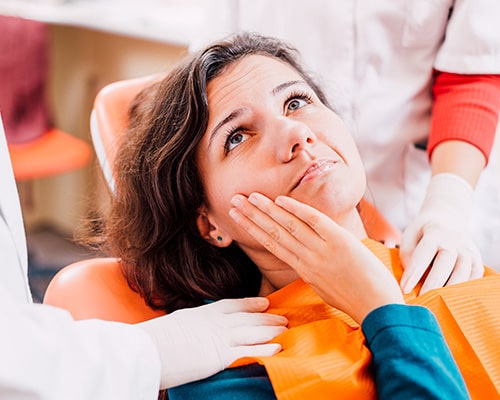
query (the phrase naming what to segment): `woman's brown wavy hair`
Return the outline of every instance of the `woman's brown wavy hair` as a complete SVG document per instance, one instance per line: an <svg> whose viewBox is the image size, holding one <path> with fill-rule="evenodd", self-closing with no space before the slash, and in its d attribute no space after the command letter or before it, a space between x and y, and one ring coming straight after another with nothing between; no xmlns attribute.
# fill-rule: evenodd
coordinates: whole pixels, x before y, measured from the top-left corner
<svg viewBox="0 0 500 400"><path fill-rule="evenodd" d="M301 75L324 103L328 104L325 96L298 61L295 49L276 39L249 33L240 33L215 43L191 56L173 70L163 80L140 93L131 108L129 129L119 150L114 168L116 185L109 214L104 222L101 240L106 253L120 258L124 273L131 287L142 295L149 306L171 312L180 308L198 306L209 300L258 295L261 277L260 272L250 259L234 243L226 248L215 247L201 237L196 226L197 211L205 201L205 191L200 180L196 160L196 150L206 130L209 116L206 85L232 64L248 55L257 54L276 58L288 64Z"/></svg>

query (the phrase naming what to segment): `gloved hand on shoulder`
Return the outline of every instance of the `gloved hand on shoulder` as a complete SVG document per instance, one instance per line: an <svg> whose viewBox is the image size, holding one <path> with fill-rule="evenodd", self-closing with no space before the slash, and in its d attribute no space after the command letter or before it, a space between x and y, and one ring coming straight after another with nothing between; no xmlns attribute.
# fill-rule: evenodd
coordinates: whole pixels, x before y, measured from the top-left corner
<svg viewBox="0 0 500 400"><path fill-rule="evenodd" d="M137 324L141 328L152 338L159 352L161 367L160 389L165 389L208 377L224 369L237 359L247 356L270 356L281 350L280 344L268 342L286 330L287 319L285 317L264 312L269 306L268 299L261 297L252 298L220 300L200 307L178 310L170 314Z"/></svg>
<svg viewBox="0 0 500 400"><path fill-rule="evenodd" d="M417 216L403 233L400 248L400 254L404 269L401 286L405 293L410 292L420 280L426 271L430 268L420 293L424 293L428 290L481 277L485 271L479 251L471 237L469 222L473 199L473 190L469 183L457 175L449 173L441 173L432 177L422 206Z"/></svg>

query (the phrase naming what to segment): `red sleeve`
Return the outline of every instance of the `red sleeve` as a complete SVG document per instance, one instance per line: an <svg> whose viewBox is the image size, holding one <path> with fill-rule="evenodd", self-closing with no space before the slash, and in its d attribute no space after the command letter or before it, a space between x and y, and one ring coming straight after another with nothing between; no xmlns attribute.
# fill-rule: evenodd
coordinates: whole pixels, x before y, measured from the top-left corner
<svg viewBox="0 0 500 400"><path fill-rule="evenodd" d="M433 88L434 103L433 101L431 124L428 145L428 152L429 158L436 146L440 143L447 140L460 140L470 143L483 152L484 156L488 160L493 143L500 111L500 75L464 75L435 71L435 78Z"/></svg>

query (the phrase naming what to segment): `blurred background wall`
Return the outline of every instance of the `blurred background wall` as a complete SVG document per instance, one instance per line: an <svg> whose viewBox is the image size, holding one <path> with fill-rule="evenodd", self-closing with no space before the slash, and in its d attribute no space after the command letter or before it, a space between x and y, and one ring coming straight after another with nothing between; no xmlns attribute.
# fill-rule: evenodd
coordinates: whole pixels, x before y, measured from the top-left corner
<svg viewBox="0 0 500 400"><path fill-rule="evenodd" d="M111 82L167 70L186 53L186 48L181 46L129 37L82 28L50 25L50 37L51 35L49 93L55 123L59 128L86 140L90 143L89 118L95 96L102 87ZM38 179L33 182L32 201L25 198L25 219L27 231L31 231L42 225L52 225L70 235L82 216L86 214L94 196L99 200L103 187L100 180L100 173L95 157L85 168L54 177ZM23 196L22 183L20 189Z"/></svg>

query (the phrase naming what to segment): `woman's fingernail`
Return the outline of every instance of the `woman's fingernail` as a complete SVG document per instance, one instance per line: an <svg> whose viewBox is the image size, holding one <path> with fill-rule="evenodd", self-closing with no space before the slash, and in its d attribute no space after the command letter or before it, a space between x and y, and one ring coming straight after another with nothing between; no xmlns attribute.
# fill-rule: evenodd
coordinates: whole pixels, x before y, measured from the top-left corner
<svg viewBox="0 0 500 400"><path fill-rule="evenodd" d="M231 204L236 207L241 207L242 203L241 200L240 195L235 195L231 200Z"/></svg>
<svg viewBox="0 0 500 400"><path fill-rule="evenodd" d="M275 204L277 204L279 206L283 206L284 202L285 204L284 196L278 196L275 200Z"/></svg>
<svg viewBox="0 0 500 400"><path fill-rule="evenodd" d="M262 196L261 194L257 193L251 193L248 198L248 199L251 204L256 205L261 202Z"/></svg>
<svg viewBox="0 0 500 400"><path fill-rule="evenodd" d="M229 210L229 214L232 219L236 222L239 222L241 219L240 213L237 210L233 208L232 208Z"/></svg>

